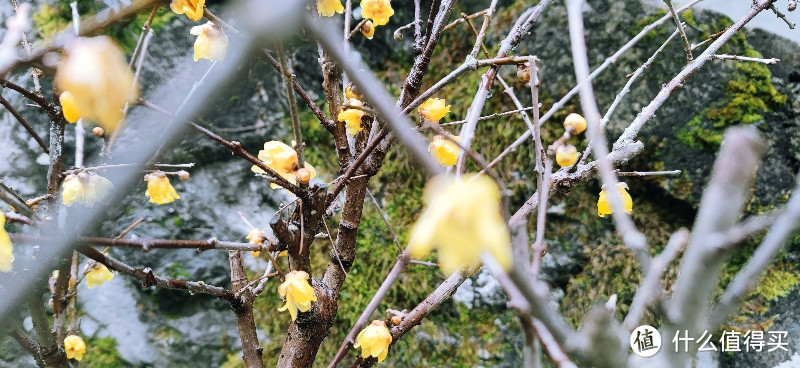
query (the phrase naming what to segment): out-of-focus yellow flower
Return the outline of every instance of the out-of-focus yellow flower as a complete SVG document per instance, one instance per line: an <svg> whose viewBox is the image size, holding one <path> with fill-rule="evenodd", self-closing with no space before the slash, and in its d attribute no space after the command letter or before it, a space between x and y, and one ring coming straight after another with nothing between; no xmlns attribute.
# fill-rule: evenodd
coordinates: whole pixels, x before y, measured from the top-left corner
<svg viewBox="0 0 800 368"><path fill-rule="evenodd" d="M86 351L86 346L83 340L80 336L74 335L68 335L64 340L64 348L68 359L74 359L78 361L82 359L83 355Z"/></svg>
<svg viewBox="0 0 800 368"><path fill-rule="evenodd" d="M109 180L101 176L91 173L82 172L76 175L72 173L66 177L62 185L62 203L69 207L76 202L85 206L90 207L107 196L113 185Z"/></svg>
<svg viewBox="0 0 800 368"><path fill-rule="evenodd" d="M565 129L573 128L575 134L579 134L586 130L587 122L584 117L576 113L570 113L565 119L563 125Z"/></svg>
<svg viewBox="0 0 800 368"><path fill-rule="evenodd" d="M456 164L459 151L459 148L457 144L440 135L435 135L428 148L435 160L445 167L451 166ZM456 141L460 142L460 136L452 136Z"/></svg>
<svg viewBox="0 0 800 368"><path fill-rule="evenodd" d="M358 334L354 348L362 348L362 358L374 357L378 359L378 362L382 362L386 357L388 353L389 347L392 341L392 336L384 321L378 320L374 320L370 325L365 328Z"/></svg>
<svg viewBox="0 0 800 368"><path fill-rule="evenodd" d="M8 272L12 270L12 264L14 260L13 251L13 246L9 236L4 227L6 220L4 214L0 211L0 272Z"/></svg>
<svg viewBox="0 0 800 368"><path fill-rule="evenodd" d="M264 144L264 149L259 151L258 158L268 167L274 170L282 177L293 184L297 184L296 174L298 170L298 160L296 151L291 147L280 141L269 141ZM313 179L316 175L316 171L314 167L307 162L304 162L305 169L309 171ZM266 172L257 166L253 165L250 170L256 173L264 173ZM274 189L279 187L279 185L272 183L270 187Z"/></svg>
<svg viewBox="0 0 800 368"><path fill-rule="evenodd" d="M72 100L67 102L68 110L64 112L70 114L67 118L82 117L96 122L107 131L113 131L123 117L123 108L126 103L134 101L138 95L138 90L134 85L134 79L123 54L121 50L109 37L101 36L91 38L81 37L70 41L65 48L66 56L57 68L56 85L59 90L70 93Z"/></svg>
<svg viewBox="0 0 800 368"><path fill-rule="evenodd" d="M387 24L390 17L395 13L391 6L390 0L361 0L360 4L362 8L362 18L372 19L376 26L382 26Z"/></svg>
<svg viewBox="0 0 800 368"><path fill-rule="evenodd" d="M87 279L87 285L90 290L94 285L99 286L106 282L114 278L114 274L103 264L99 263L95 263L92 268L88 273L86 277Z"/></svg>
<svg viewBox="0 0 800 368"><path fill-rule="evenodd" d="M424 190L424 198L427 208L411 230L409 250L412 257L420 258L428 254L434 246L438 249L438 255L443 272L450 274L463 266L474 268L481 264L480 258L483 251L488 251L502 267L508 270L512 265L512 254L510 244L510 235L501 215L500 192L496 184L486 176L465 176L459 179L448 176L437 176L430 181Z"/></svg>
<svg viewBox="0 0 800 368"><path fill-rule="evenodd" d="M60 104L62 108L62 112L67 122L72 123L76 123L81 117L78 112L76 105L75 97L72 93L68 91L64 91L59 97Z"/></svg>
<svg viewBox="0 0 800 368"><path fill-rule="evenodd" d="M605 217L605 215L613 213L613 209L607 197L606 189L604 188L600 191L598 202L597 201L598 215L601 217ZM617 189L622 199L624 207L626 213L630 214L632 211L632 199L627 191L629 188L627 184L623 182L619 182L617 185Z"/></svg>
<svg viewBox="0 0 800 368"><path fill-rule="evenodd" d="M197 36L194 46L194 61L196 62L200 59L207 59L211 61L223 61L225 57L228 44L228 39L222 30L213 23L209 22L203 25L191 28L190 34Z"/></svg>
<svg viewBox="0 0 800 368"><path fill-rule="evenodd" d="M150 202L158 204L158 205L170 203L176 199L180 199L180 197L175 190L164 172L160 171L155 171L155 172L145 175L144 179L147 183L146 196L150 198Z"/></svg>
<svg viewBox="0 0 800 368"><path fill-rule="evenodd" d="M266 234L262 230L258 229L252 229L246 237L251 244L255 244L259 245L263 243L266 239ZM253 257L260 257L260 251L249 251Z"/></svg>
<svg viewBox="0 0 800 368"><path fill-rule="evenodd" d="M342 5L340 0L317 0L317 10L319 15L322 16L329 17L334 15L334 13L343 13L344 9L343 5Z"/></svg>
<svg viewBox="0 0 800 368"><path fill-rule="evenodd" d="M445 105L446 101L444 99L434 98L428 98L423 104L418 107L418 111L423 118L433 122L438 123L440 119L446 115L450 110L451 105Z"/></svg>
<svg viewBox="0 0 800 368"><path fill-rule="evenodd" d="M366 38L371 40L374 36L376 27L371 20L368 20L368 21L364 23L360 29L361 32Z"/></svg>
<svg viewBox="0 0 800 368"><path fill-rule="evenodd" d="M362 117L364 116L365 112L359 109L342 109L339 113L337 117L338 121L346 123L346 129L348 134L352 135L356 134L362 130ZM348 104L352 106L364 106L363 102L357 99L352 98L348 100Z"/></svg>
<svg viewBox="0 0 800 368"><path fill-rule="evenodd" d="M570 144L565 144L559 146L556 150L556 156L555 154L556 162L562 167L566 166L570 166L577 162L578 157L578 153L576 147Z"/></svg>
<svg viewBox="0 0 800 368"><path fill-rule="evenodd" d="M277 310L284 311L288 309L292 320L296 319L298 310L301 312L307 312L311 307L311 302L317 300L313 289L309 283L309 275L303 271L292 271L286 274L285 280L278 288L279 295L286 298L286 304Z"/></svg>
<svg viewBox="0 0 800 368"><path fill-rule="evenodd" d="M198 21L203 17L205 0L172 0L170 7L173 12L177 14L184 14L190 19L194 21Z"/></svg>

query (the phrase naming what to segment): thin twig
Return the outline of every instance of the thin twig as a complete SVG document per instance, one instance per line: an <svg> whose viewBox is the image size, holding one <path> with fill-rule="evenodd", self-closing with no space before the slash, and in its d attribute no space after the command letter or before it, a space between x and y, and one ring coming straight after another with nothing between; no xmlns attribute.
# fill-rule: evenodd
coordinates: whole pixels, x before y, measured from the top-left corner
<svg viewBox="0 0 800 368"><path fill-rule="evenodd" d="M37 143L41 147L45 153L49 153L49 149L47 145L43 140L28 122L21 115L5 98L0 95L0 102L25 129L29 134Z"/></svg>
<svg viewBox="0 0 800 368"><path fill-rule="evenodd" d="M692 49L690 45L687 37L684 30L684 26L674 8L671 0L663 0L667 6L669 10L669 12L672 16L677 28L677 30L680 34L683 44L687 59L687 64L693 60Z"/></svg>
<svg viewBox="0 0 800 368"><path fill-rule="evenodd" d="M713 60L731 60L746 61L762 63L770 65L777 64L781 60L776 58L757 58L724 54L719 55L712 55L711 58Z"/></svg>

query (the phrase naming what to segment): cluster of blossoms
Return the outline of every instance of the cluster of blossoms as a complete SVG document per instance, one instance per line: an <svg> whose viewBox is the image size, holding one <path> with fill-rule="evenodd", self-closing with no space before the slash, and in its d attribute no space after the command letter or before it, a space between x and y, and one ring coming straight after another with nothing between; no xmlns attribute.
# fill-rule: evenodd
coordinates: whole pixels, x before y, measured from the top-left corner
<svg viewBox="0 0 800 368"><path fill-rule="evenodd" d="M346 105L354 108L342 108L337 116L337 121L345 123L347 133L353 136L363 130L362 123L362 118L366 113L358 107L364 107L363 96L359 95L353 86L348 86L345 90Z"/></svg>
<svg viewBox="0 0 800 368"><path fill-rule="evenodd" d="M421 258L428 254L435 246L438 250L438 255L442 270L449 275L461 267L477 268L481 263L481 253L487 250L506 271L512 267L512 255L510 243L510 234L502 217L500 204L501 194L497 184L486 176L463 176L459 178L447 176L439 176L432 179L427 185L424 191L424 201L428 207L410 231L409 251L412 257Z"/></svg>
<svg viewBox="0 0 800 368"><path fill-rule="evenodd" d="M317 175L314 167L307 162L304 162L304 168L299 168L297 152L291 147L280 141L269 141L264 144L264 149L259 151L258 158L268 167L273 170L289 182L296 185L298 182L306 184ZM250 170L258 174L265 174L266 172L254 164ZM271 187L274 189L280 186L272 182Z"/></svg>
<svg viewBox="0 0 800 368"><path fill-rule="evenodd" d="M371 39L374 35L377 26L383 26L387 24L390 18L394 13L390 0L361 0L360 4L361 8L361 17L366 20L361 26L360 31L367 39ZM337 13L344 13L344 7L340 0L316 0L317 11L320 16L330 17Z"/></svg>
<svg viewBox="0 0 800 368"><path fill-rule="evenodd" d="M354 348L362 348L362 358L375 357L379 363L386 359L388 353L389 347L393 339L391 334L384 321L378 320L374 320L371 324L362 330L357 336Z"/></svg>
<svg viewBox="0 0 800 368"><path fill-rule="evenodd" d="M190 34L197 36L194 46L194 61L196 62L200 59L207 59L211 61L223 61L227 52L228 38L218 26L211 22L202 25L191 28ZM170 7L173 12L177 14L184 14L190 19L194 21L198 21L203 17L205 9L205 0L172 0Z"/></svg>
<svg viewBox="0 0 800 368"><path fill-rule="evenodd" d="M460 142L460 137L451 135L445 136L437 134L429 145L428 149L434 159L443 166L448 167L456 164L459 151L459 145L455 142ZM430 98L418 107L418 111L423 121L427 121L436 124L449 112L451 105L446 105L445 99L434 98Z"/></svg>
<svg viewBox="0 0 800 368"><path fill-rule="evenodd" d="M578 152L576 147L570 144L561 144L556 149L556 161L560 166L565 167L571 166L577 162L578 156ZM565 119L563 125L568 134L572 135L581 133L585 131L587 126L587 123L584 117L576 113L570 113Z"/></svg>
<svg viewBox="0 0 800 368"><path fill-rule="evenodd" d="M109 37L101 36L91 38L81 37L70 41L64 49L66 55L57 68L55 84L61 92L59 99L65 119L72 124L81 118L85 118L96 122L107 131L114 131L124 115L123 110L124 106L138 97L138 89L134 84L134 77L121 50Z"/></svg>

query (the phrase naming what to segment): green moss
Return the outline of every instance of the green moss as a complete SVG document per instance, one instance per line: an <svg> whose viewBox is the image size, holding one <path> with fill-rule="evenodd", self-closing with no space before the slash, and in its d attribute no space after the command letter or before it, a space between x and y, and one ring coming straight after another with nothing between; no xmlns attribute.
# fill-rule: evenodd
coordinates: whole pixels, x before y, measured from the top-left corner
<svg viewBox="0 0 800 368"><path fill-rule="evenodd" d="M110 337L108 338L91 338L86 340L87 349L81 361L81 366L92 367L103 367L114 368L135 367L123 359L117 350L117 343L115 339Z"/></svg>
<svg viewBox="0 0 800 368"><path fill-rule="evenodd" d="M69 0L59 0L51 4L42 4L32 17L33 23L44 39L49 39L64 29L72 26L72 12ZM137 42L143 26L149 16L149 12L141 12L137 16L117 22L101 32L110 36L118 41L126 53L131 53ZM108 8L109 1L78 1L78 11L82 19L86 18ZM175 14L170 11L168 7L162 7L157 12L151 25L153 30L160 30Z"/></svg>

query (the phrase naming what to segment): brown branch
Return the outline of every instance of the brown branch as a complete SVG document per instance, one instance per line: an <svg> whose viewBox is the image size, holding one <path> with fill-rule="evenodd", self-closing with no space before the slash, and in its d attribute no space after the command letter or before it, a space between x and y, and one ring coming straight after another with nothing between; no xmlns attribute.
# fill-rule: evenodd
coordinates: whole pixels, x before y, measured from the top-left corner
<svg viewBox="0 0 800 368"><path fill-rule="evenodd" d="M253 301L255 297L252 291L248 286L247 274L244 265L244 261L241 252L232 250L228 252L231 270L231 279L233 292L242 296L236 302L231 304L233 310L236 316L238 328L242 346L244 363L247 368L264 368L262 357L263 349L260 347L253 315Z"/></svg>
<svg viewBox="0 0 800 368"><path fill-rule="evenodd" d="M294 136L295 146L298 162L297 164L299 168L305 168L304 144L299 119L296 99L291 81L294 77L287 59L282 43L278 43L277 49L279 56L279 60L281 65L282 75L286 91L292 124L292 128ZM301 188L307 185L300 183Z"/></svg>
<svg viewBox="0 0 800 368"><path fill-rule="evenodd" d="M156 276L150 268L141 269L135 268L126 264L91 247L84 247L77 250L88 257L107 266L108 268L133 277L141 281L144 287L149 287L154 286L167 289L182 290L195 294L201 293L211 295L231 303L239 303L239 301L232 292L221 287L208 284L201 281L191 281L172 279Z"/></svg>
<svg viewBox="0 0 800 368"><path fill-rule="evenodd" d="M39 145L45 153L49 153L49 148L43 140L39 135L27 121L21 115L5 98L0 95L0 102L25 129L29 134Z"/></svg>
<svg viewBox="0 0 800 368"><path fill-rule="evenodd" d="M207 240L152 239L138 238L129 238L125 239L119 238L85 237L79 237L78 241L85 243L101 246L128 247L137 248L144 252L148 252L153 249L198 249L199 251L212 250L260 251L269 250L273 250L279 245L270 239L266 239L264 244L261 245L249 243L243 243L220 241L215 238L211 238ZM17 234L10 234L13 240L21 244L30 243L54 242L56 239L33 235Z"/></svg>
<svg viewBox="0 0 800 368"><path fill-rule="evenodd" d="M33 357L39 367L45 367L44 361L42 357L42 351L41 346L37 343L29 336L18 327L14 326L10 332L10 336Z"/></svg>

